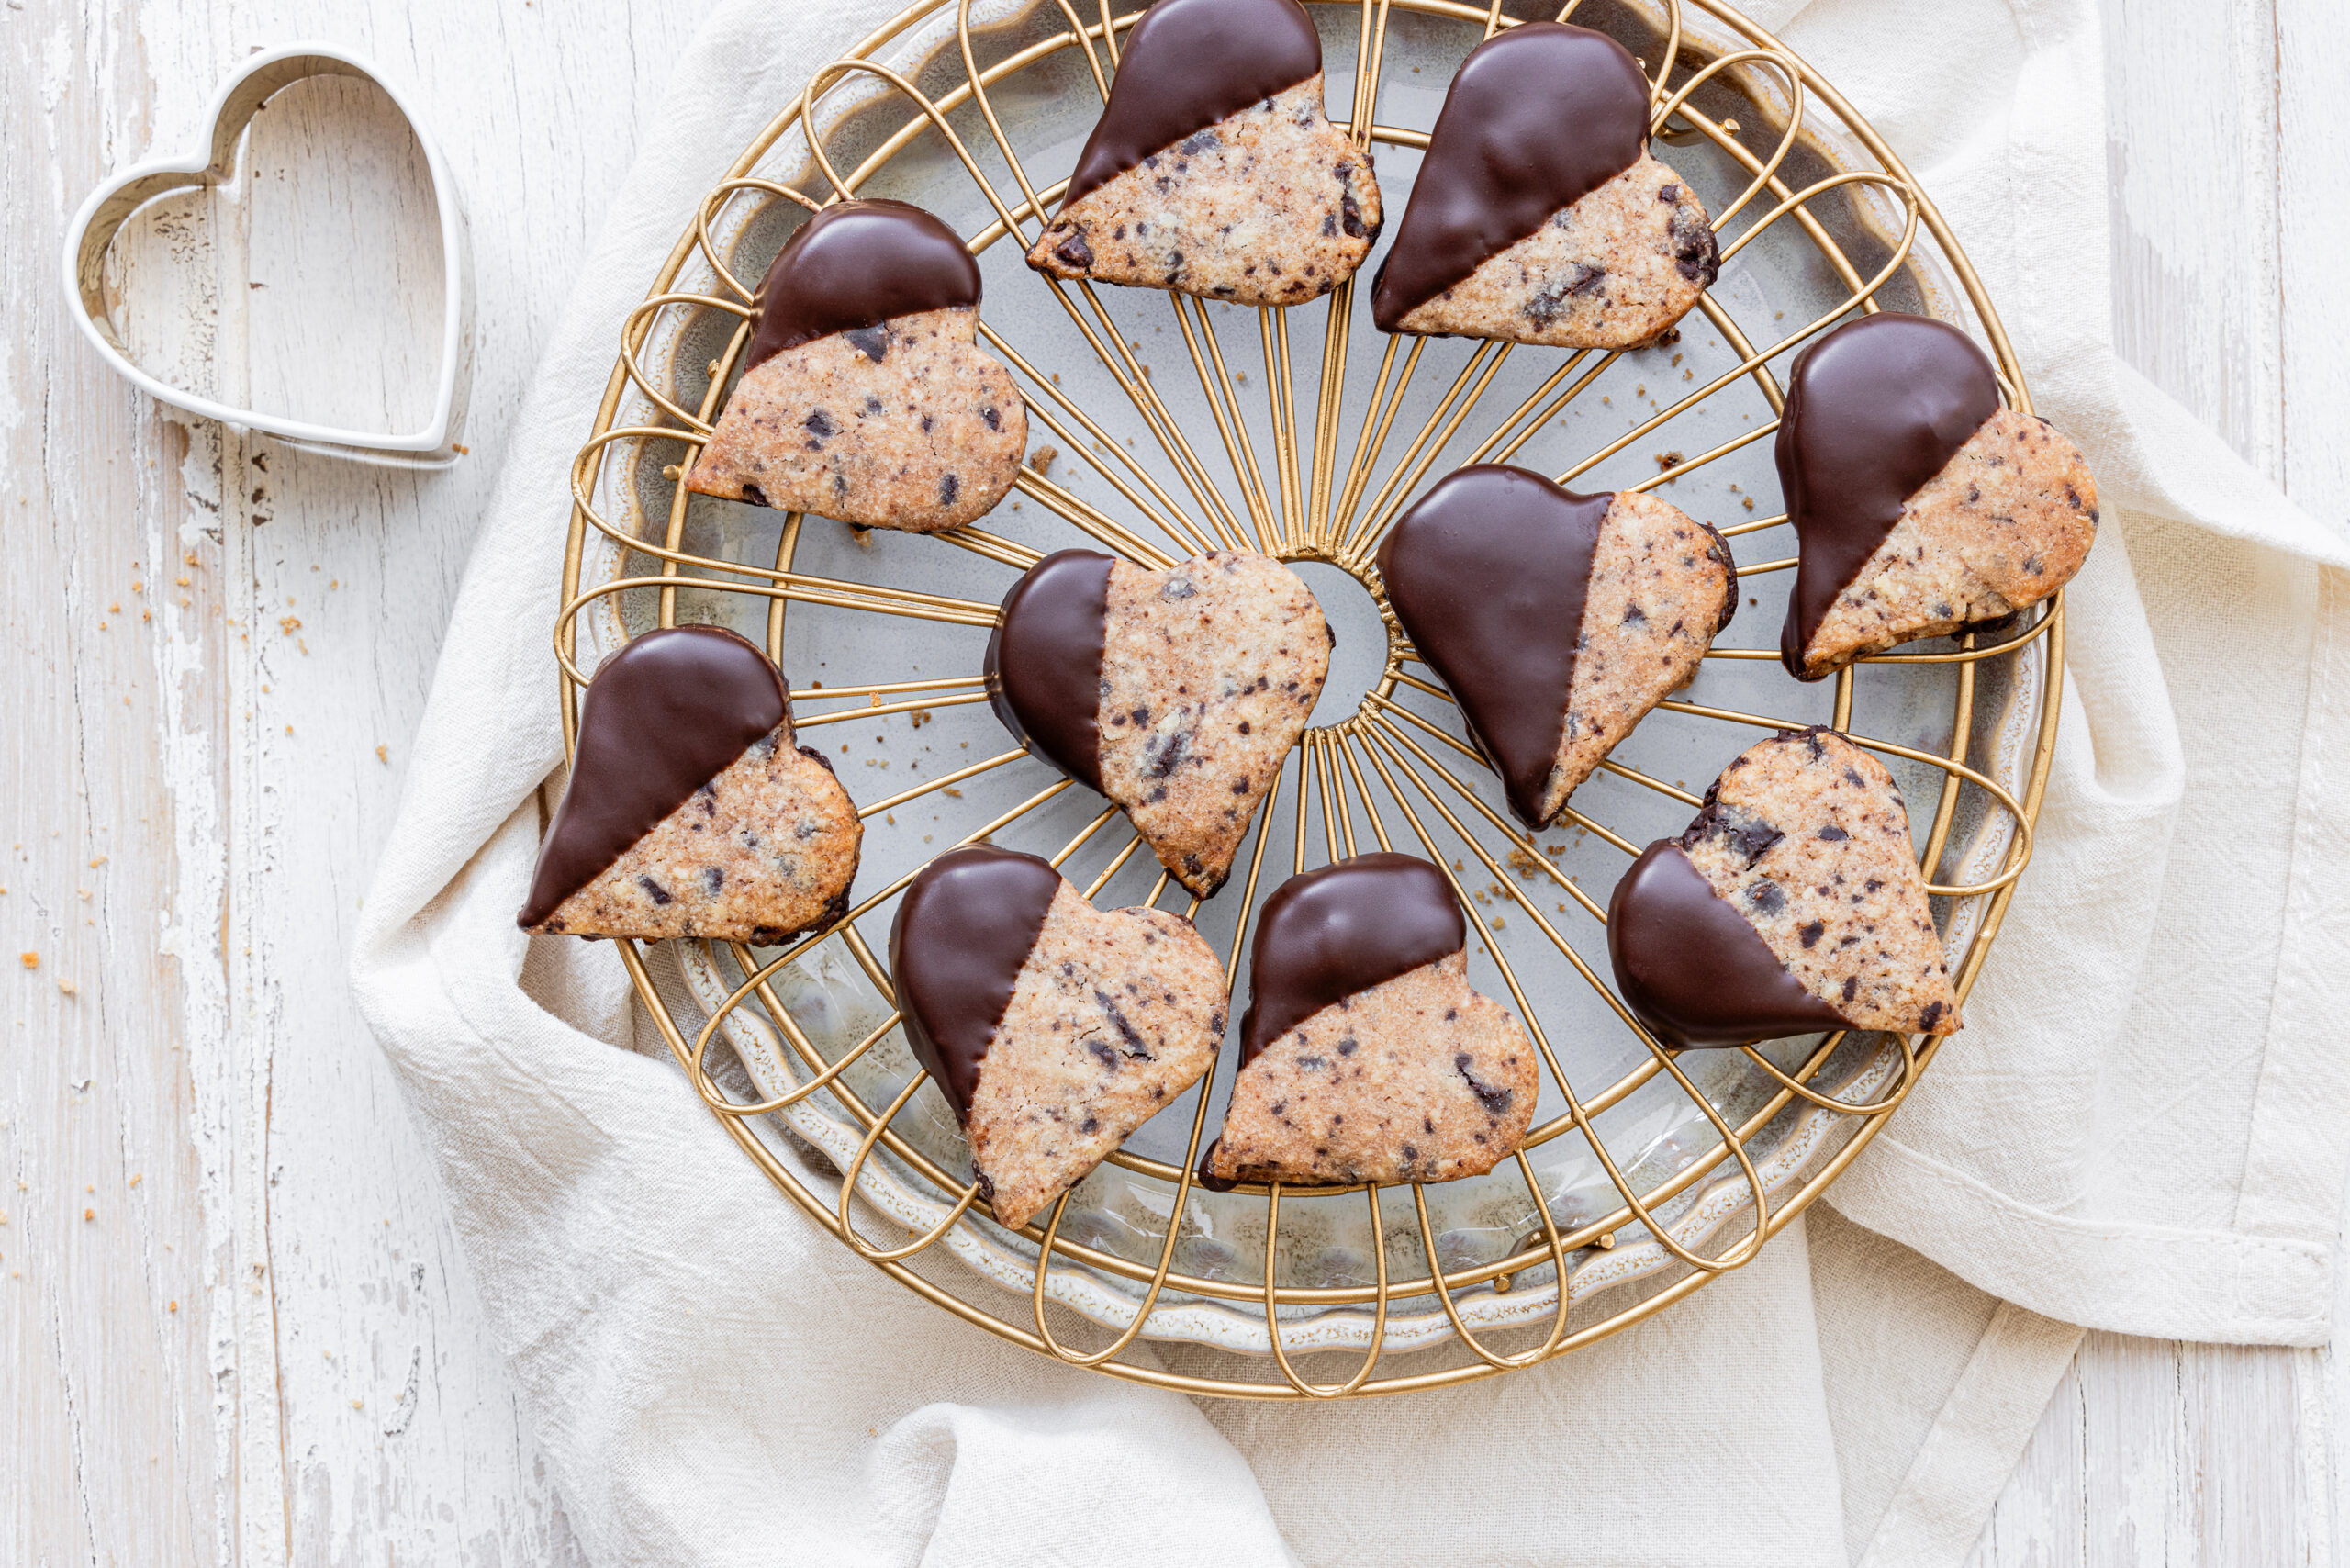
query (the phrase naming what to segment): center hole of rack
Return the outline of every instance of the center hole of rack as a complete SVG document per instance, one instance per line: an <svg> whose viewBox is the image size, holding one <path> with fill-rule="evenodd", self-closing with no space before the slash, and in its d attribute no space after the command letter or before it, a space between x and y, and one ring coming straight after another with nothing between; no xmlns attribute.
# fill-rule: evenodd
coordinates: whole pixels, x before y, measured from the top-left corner
<svg viewBox="0 0 2350 1568"><path fill-rule="evenodd" d="M1308 723L1316 727L1337 724L1354 715L1385 672L1389 638L1378 602L1357 577L1337 566L1314 560L1289 564L1314 594L1335 638L1328 677Z"/></svg>

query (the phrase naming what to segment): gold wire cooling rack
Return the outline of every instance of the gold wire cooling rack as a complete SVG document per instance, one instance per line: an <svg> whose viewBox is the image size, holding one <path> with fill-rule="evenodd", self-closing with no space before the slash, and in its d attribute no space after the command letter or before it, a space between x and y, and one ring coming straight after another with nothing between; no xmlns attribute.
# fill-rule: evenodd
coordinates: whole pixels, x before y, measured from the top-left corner
<svg viewBox="0 0 2350 1568"><path fill-rule="evenodd" d="M1572 0L1556 15L1616 32L1651 72L1654 132L1714 167L1723 274L1678 352L1573 353L1368 334L1352 284L1292 308L1255 310L1031 275L1017 260L1060 190L1030 169L1065 166L1105 90L1136 10L923 0L815 74L707 195L636 310L575 475L557 650L569 743L593 649L678 620L741 621L791 673L853 656L878 662L791 692L801 741L825 745L856 795L893 759L928 778L861 804L869 836L856 903L838 924L773 951L715 944L616 945L653 1021L722 1126L806 1215L888 1275L968 1323L1072 1364L1201 1394L1319 1398L1448 1385L1535 1363L1624 1328L1749 1260L1857 1156L1931 1062L1937 1041L1863 1036L1675 1056L1641 1032L1595 967L1608 882L1645 837L1678 831L1710 774L1761 733L1824 720L1902 769L1959 995L1976 979L2026 860L2056 730L2062 599L2011 624L1863 661L1817 689L1777 675L1765 591L1793 558L1741 565L1745 646L1717 646L1689 699L1728 682L1814 710L1791 718L1696 700L1667 700L1541 841L1507 818L1482 758L1384 605L1371 553L1423 487L1461 463L1528 460L1564 483L1652 456L1654 471L1605 487L1649 489L1757 470L1782 402L1774 364L1844 315L1893 302L1970 325L1993 352L2008 401L2029 412L2028 390L1990 302L1943 221L1881 138L1801 59L1717 0ZM868 938L923 860L958 842L1028 834L1093 898L1155 868L1068 783L1011 745L989 718L977 655L1013 573L1072 543L1154 566L1213 548L1253 549L1351 577L1377 613L1356 708L1310 727L1261 811L1236 887L1191 908L1237 978L1251 911L1288 871L1376 846L1420 852L1449 870L1470 914L1483 984L1505 988L1544 1057L1545 1099L1525 1148L1475 1196L1485 1229L1440 1226L1464 1210L1441 1188L1200 1191L1192 1174L1230 1059L1174 1109L1097 1173L1117 1192L1076 1191L1020 1233L996 1226L896 1033L889 974ZM980 344L1013 370L1063 476L1039 454L985 526L914 540L688 498L677 479L708 434L750 330L752 281L792 222L834 193L911 194L946 213L938 180L960 183L990 289ZM1313 0L1331 59L1326 93L1359 143L1412 153L1460 55L1513 19L1445 0ZM1740 427L1693 455L1632 450L1728 414L1743 398ZM911 732L953 718L976 761L926 762ZM1644 771L1633 745L1661 722L1682 724L1680 747ZM1689 510L1755 511L1752 488L1718 483ZM1174 375L1154 378L1143 340L1173 325ZM859 761L843 725L908 725ZM1567 1149L1588 1179L1574 1197L1542 1161ZM1785 527L1782 515L1724 525L1734 540ZM957 636L955 675L921 672ZM1588 450L1561 466L1540 455L1580 437ZM1391 218L1404 192L1382 171ZM1654 1134L1666 1097L1678 1134ZM869 1239L875 1215L906 1238Z"/></svg>

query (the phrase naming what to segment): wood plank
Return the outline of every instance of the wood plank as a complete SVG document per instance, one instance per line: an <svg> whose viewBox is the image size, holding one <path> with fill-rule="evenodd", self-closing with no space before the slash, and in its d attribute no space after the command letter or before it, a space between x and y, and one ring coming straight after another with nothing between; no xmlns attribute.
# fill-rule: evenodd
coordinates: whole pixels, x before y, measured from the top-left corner
<svg viewBox="0 0 2350 1568"><path fill-rule="evenodd" d="M0 895L19 1047L0 1062L0 1261L8 1479L0 1487L0 1560L147 1562L577 1562L577 1551L485 1327L393 1076L341 985L356 907L398 795L401 766L511 410L674 55L702 8L604 0L543 12L443 0L138 5L111 20L62 0L26 0L0 44L0 176L11 199L0 284L20 330L0 353L0 415L18 549L0 594L10 646L42 651L0 724L0 764L12 782ZM385 476L170 416L129 392L70 333L54 280L62 221L105 169L185 139L217 77L261 40L315 35L349 40L418 87L473 200L481 354L471 462L442 476ZM149 216L121 252L144 352L274 399L349 388L378 414L415 390L408 282L434 275L398 214L420 185L412 153L364 89L334 85L291 94L264 113L251 152L260 173L221 201L185 199Z"/></svg>

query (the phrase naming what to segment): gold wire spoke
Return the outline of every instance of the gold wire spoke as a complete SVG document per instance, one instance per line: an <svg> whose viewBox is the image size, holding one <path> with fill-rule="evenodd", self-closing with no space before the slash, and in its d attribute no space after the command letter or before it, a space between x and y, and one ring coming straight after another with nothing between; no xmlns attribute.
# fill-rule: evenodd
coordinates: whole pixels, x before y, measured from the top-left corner
<svg viewBox="0 0 2350 1568"><path fill-rule="evenodd" d="M788 695L794 703L845 697L877 697L902 692L951 689L967 687L983 689L987 680L980 677L944 677L936 678L840 686L817 685L804 689L794 689Z"/></svg>
<svg viewBox="0 0 2350 1568"><path fill-rule="evenodd" d="M731 1016L731 1013L714 1013L696 1035L688 1064L688 1076L706 1104L722 1114L736 1116L766 1115L792 1106L829 1085L843 1071L867 1054L901 1020L896 1011L849 1050L827 1065L812 1078L780 1095L749 1104L733 1102L708 1074L705 1058L709 1042Z"/></svg>
<svg viewBox="0 0 2350 1568"><path fill-rule="evenodd" d="M1181 294L1169 290L1169 300L1230 464L1238 478L1259 548L1269 552L1273 549L1271 508L1265 492L1264 482L1213 322L1208 318L1203 301L1194 300L1188 310ZM1195 309L1200 319L1196 334L1192 317Z"/></svg>
<svg viewBox="0 0 2350 1568"><path fill-rule="evenodd" d="M1684 476L1766 437L1774 435L1780 423L1774 420L1721 443L1694 458L1662 468L1655 475L1621 487L1631 492L1645 492L1674 482Z"/></svg>
<svg viewBox="0 0 2350 1568"><path fill-rule="evenodd" d="M1263 345L1268 394L1271 405L1277 470L1281 491L1281 535L1284 547L1293 547L1302 543L1301 458L1296 437L1295 405L1286 309L1259 307L1259 326Z"/></svg>
<svg viewBox="0 0 2350 1568"><path fill-rule="evenodd" d="M1667 79L1678 58L1683 32L1683 19L1680 0L1664 0L1669 17L1669 31L1662 52L1662 59L1651 82L1650 98L1653 116L1655 105L1663 97Z"/></svg>
<svg viewBox="0 0 2350 1568"><path fill-rule="evenodd" d="M1555 478L1563 487L1592 467L1815 334L1852 309L1865 304L1906 263L1916 237L1920 201L1911 185L1877 174L1845 174L1824 179L1798 193L1721 252L1724 265L1750 240L1804 202L1828 191L1854 184L1885 185L1903 194L1907 215L1901 239L1891 256L1867 283L1827 311L1766 350L1747 355L1740 364L1644 420Z"/></svg>
<svg viewBox="0 0 2350 1568"><path fill-rule="evenodd" d="M929 535L1017 570L1024 572L1042 559L1042 552L987 532L969 523Z"/></svg>
<svg viewBox="0 0 2350 1568"><path fill-rule="evenodd" d="M1436 1259L1435 1229L1427 1208L1424 1183L1410 1183L1425 1254L1429 1258L1436 1295L1457 1338L1476 1358L1497 1370L1514 1370L1535 1363L1552 1354L1564 1333L1569 1313L1568 1271L1559 1233L1530 1166L1521 1151L1514 1155L1541 1222L1552 1260L1557 1270L1557 1297L1550 1337L1540 1345L1508 1356L1488 1349L1469 1327L1445 1282Z"/></svg>
<svg viewBox="0 0 2350 1568"><path fill-rule="evenodd" d="M1096 542L1133 563L1161 570L1173 565L1175 559L1146 543L1065 488L1024 466L1014 480L1017 489Z"/></svg>
<svg viewBox="0 0 2350 1568"><path fill-rule="evenodd" d="M1376 704L1379 711L1371 716L1371 722L1413 751L1426 765L1443 777L1466 799L1478 806L1506 835L1515 832L1476 797L1476 793L1393 726L1389 716L1399 717L1490 771L1492 767L1483 754L1408 708L1381 699ZM1599 823L1569 806L1561 809L1558 825L1572 826L1599 837L1630 856L1638 856L1639 848Z"/></svg>
<svg viewBox="0 0 2350 1568"><path fill-rule="evenodd" d="M1368 1351L1353 1375L1342 1383L1325 1385L1307 1381L1291 1362L1283 1339L1278 1311L1277 1248L1282 1184L1278 1182L1270 1185L1264 1252L1262 1298L1267 1330L1276 1362L1291 1386L1308 1398L1326 1400L1349 1395L1365 1387L1383 1352L1390 1294L1382 1219L1376 1185L1366 1188L1371 1222L1373 1255L1377 1287ZM1429 1259L1431 1276L1438 1272L1433 1255Z"/></svg>
<svg viewBox="0 0 2350 1568"><path fill-rule="evenodd" d="M733 315L747 325L755 313L733 302L699 294L670 293L653 296L631 309L623 321L620 359L629 377L642 396L669 416L693 428L705 441L713 429L711 422L679 406L658 388L637 362L637 352L650 330L651 318L668 307L682 305L711 308Z"/></svg>
<svg viewBox="0 0 2350 1568"><path fill-rule="evenodd" d="M1713 218L1712 227L1718 231L1768 186L1799 138L1804 118L1805 99L1800 74L1779 50L1758 49L1726 52L1697 71L1652 114L1651 135L1660 135L1673 114L1683 109L1693 94L1707 81L1740 65L1760 64L1778 74L1785 84L1790 104L1785 129L1773 153L1741 194Z"/></svg>
<svg viewBox="0 0 2350 1568"><path fill-rule="evenodd" d="M696 241L705 262L720 280L739 296L745 304L755 303L756 290L746 286L720 258L709 225L713 207L722 207L735 195L744 190L755 190L798 204L812 214L821 210L821 204L790 185L754 175L725 179L707 193L697 207L695 220Z"/></svg>
<svg viewBox="0 0 2350 1568"><path fill-rule="evenodd" d="M1348 560L1364 559L1400 513L1409 497L1458 431L1507 360L1515 345L1501 342L1491 362L1440 427L1431 426L1424 450L1406 470L1401 464L1373 507L1371 520L1358 530L1357 540L1345 553Z"/></svg>
<svg viewBox="0 0 2350 1568"><path fill-rule="evenodd" d="M1903 1059L1902 1071L1893 1090L1877 1101L1863 1103L1846 1102L1811 1089L1804 1081L1810 1072L1789 1076L1751 1044L1738 1047L1749 1059L1787 1091L1821 1108L1850 1116L1886 1116L1902 1103L1914 1082L1919 1061L1908 1035L1894 1034ZM1816 1072L1849 1032L1840 1029L1828 1036L1817 1053L1809 1070Z"/></svg>
<svg viewBox="0 0 2350 1568"><path fill-rule="evenodd" d="M1045 373L1038 370L982 321L979 330L993 351L1060 407L1090 437L1119 460L1158 504L1145 500L1102 462L1088 443L1072 435L1044 408L1030 401L1029 411L1068 446L1070 454L1094 470L1158 528L1185 549L1204 553L1209 547L1198 525L1146 470ZM1024 467L1024 476L1037 471Z"/></svg>
<svg viewBox="0 0 2350 1568"><path fill-rule="evenodd" d="M1334 509L1329 535L1334 543L1347 526L1370 476L1371 467L1384 446L1401 406L1404 388L1409 382L1428 340L1416 335L1411 340L1400 375L1394 371L1401 338L1389 333L1345 483ZM1391 387L1391 373L1396 375Z"/></svg>
<svg viewBox="0 0 2350 1568"><path fill-rule="evenodd" d="M839 722L891 716L902 713L923 712L935 709L979 703L990 700L988 692L979 691L941 697L912 700L883 706L849 709L794 719L794 728L801 730Z"/></svg>
<svg viewBox="0 0 2350 1568"><path fill-rule="evenodd" d="M1099 895L1111 879L1143 846L1144 841L1138 833L1132 836L1108 865L1083 891L1083 896L1090 902Z"/></svg>
<svg viewBox="0 0 2350 1568"><path fill-rule="evenodd" d="M1510 434L1593 351L1589 349L1576 349L1478 444L1462 462L1463 466L1487 461L1508 439L1508 446L1493 461L1504 462L1572 400L1573 397L1622 355L1620 351L1610 352L1567 394L1511 441Z"/></svg>
<svg viewBox="0 0 2350 1568"><path fill-rule="evenodd" d="M1437 409L1396 463L1366 510L1373 522L1382 516L1392 498L1416 484L1509 355L1515 344L1480 342L1439 401ZM1348 517L1342 523L1344 542L1338 553L1342 558L1353 558L1364 530L1371 525ZM1398 406L1418 356L1412 355L1398 379L1396 399ZM1453 404L1467 394L1457 414L1452 414ZM1450 424L1441 423L1452 413Z"/></svg>
<svg viewBox="0 0 2350 1568"><path fill-rule="evenodd" d="M862 1260L873 1263L898 1261L924 1250L949 1232L979 1198L979 1188L976 1179L965 1186L948 1212L912 1241L893 1248L880 1249L871 1246L857 1230L848 1213L859 1188L859 1176L884 1130L930 1077L926 1070L918 1070L883 1114L869 1127L843 1175L836 1211L843 1237Z"/></svg>
<svg viewBox="0 0 2350 1568"><path fill-rule="evenodd" d="M1740 1267L1753 1257L1768 1236L1767 1193L1740 1135L1645 1031L1634 1027L1665 1073L1670 1074L1716 1129L1723 1147L1741 1167L1757 1209L1758 1223L1750 1237L1717 1258L1707 1259L1687 1249L1654 1215L1617 1165L1572 1087L1505 954L1462 883L1393 778L1375 748L1365 753L1434 864L1452 886L1463 910L1501 976L1554 1083L1567 1102L1569 1114L1628 1209L1656 1242L1689 1267L1716 1272ZM1509 889L1551 936L1554 944L1591 983L1612 1000L1614 995L1517 889ZM1482 860L1487 858L1482 846L1442 805L1424 783L1414 778L1427 801Z"/></svg>

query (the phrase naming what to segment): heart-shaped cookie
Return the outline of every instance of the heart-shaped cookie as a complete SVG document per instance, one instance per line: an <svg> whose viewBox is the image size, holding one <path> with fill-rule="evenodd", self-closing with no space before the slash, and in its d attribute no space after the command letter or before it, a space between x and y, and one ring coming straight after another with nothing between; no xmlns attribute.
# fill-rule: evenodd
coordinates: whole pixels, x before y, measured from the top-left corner
<svg viewBox="0 0 2350 1568"><path fill-rule="evenodd" d="M453 174L411 102L391 81L360 57L331 45L303 41L250 55L218 88L206 114L207 141L186 156L150 160L118 174L91 194L67 227L63 257L65 292L77 326L109 365L153 398L222 423L271 434L293 445L384 465L434 468L453 465L459 455L472 361L470 268L464 216ZM408 431L372 431L329 425L231 407L162 381L132 364L108 310L104 275L105 256L115 236L137 209L170 192L220 185L236 178L238 149L251 118L272 95L297 82L322 75L347 75L380 88L408 122L430 172L442 239L442 307L439 367L430 416L422 425Z"/></svg>
<svg viewBox="0 0 2350 1568"><path fill-rule="evenodd" d="M1719 258L1707 214L1680 176L1649 153L1650 85L1628 50L1604 34L1561 23L1537 20L1509 28L1473 49L1451 82L1393 242L1373 285L1373 320L1382 330L1584 347L1625 348L1650 342L1685 314L1718 274Z"/></svg>
<svg viewBox="0 0 2350 1568"><path fill-rule="evenodd" d="M1053 276L1169 289L1248 305L1285 306L1320 296L1354 273L1367 255L1382 222L1380 195L1368 155L1324 114L1320 40L1297 0L1154 0L1125 41L1107 105L1079 160L1058 213L1026 255L1029 266Z"/></svg>
<svg viewBox="0 0 2350 1568"><path fill-rule="evenodd" d="M837 519L855 525L929 533L972 521L989 512L1010 489L1027 444L1024 406L1004 366L975 346L980 291L979 269L964 243L936 218L904 202L859 199L827 207L793 232L764 276L744 374L685 482L695 492Z"/></svg>
<svg viewBox="0 0 2350 1568"><path fill-rule="evenodd" d="M891 927L890 958L906 1038L964 1125L976 1170L998 1221L1014 1229L1024 1225L1211 1068L1225 1026L1226 995L1221 966L1188 921L1151 908L1098 912L1044 859L983 845L949 851L925 868L908 888Z"/></svg>
<svg viewBox="0 0 2350 1568"><path fill-rule="evenodd" d="M1941 1036L1955 1032L1962 1024L1897 789L1885 767L1841 734L1818 727L1776 734L1742 753L1713 783L1698 815L1680 838L1652 843L1614 890L1608 915L1608 944L1619 994L1652 1035L1674 1047L1716 1046L1845 1027Z"/></svg>
<svg viewBox="0 0 2350 1568"><path fill-rule="evenodd" d="M2098 515L2095 483L2078 450L2043 420L2002 408L1992 362L1964 332L1931 319L1884 311L1843 325L1804 348L1794 364L1774 451L1788 517L1797 532L1801 556L1782 635L1782 662L1801 679L1819 679L1859 655L2008 615L2052 595L2079 569L2093 542Z"/></svg>
<svg viewBox="0 0 2350 1568"><path fill-rule="evenodd" d="M764 652L732 632L704 625L649 632L602 661L585 693L567 787L543 844L528 902L517 923L535 934L654 940L691 936L766 944L840 917L856 868L862 833L856 809L820 753L794 748L785 683Z"/></svg>
<svg viewBox="0 0 2350 1568"><path fill-rule="evenodd" d="M1667 693L1686 684L1736 608L1736 569L1728 544L1714 529L1643 492L1578 496L1523 469L1474 465L1435 485L1392 530L1378 554L1384 590L1413 645L1444 680L1503 780L1513 812L1532 827L1547 826L1605 756Z"/></svg>
<svg viewBox="0 0 2350 1568"><path fill-rule="evenodd" d="M1357 857L1289 879L1266 902L1252 943L1250 1006L1242 1022L1243 1058L1219 1137L1203 1165L1210 1180L1310 1183L1446 1180L1482 1173L1520 1147L1539 1093L1536 1051L1513 1015L1466 982L1465 918L1441 869L1416 857L1380 853Z"/></svg>
<svg viewBox="0 0 2350 1568"><path fill-rule="evenodd" d="M984 666L994 711L1023 745L1119 805L1177 881L1203 899L1222 887L1251 816L1304 726L1326 678L1332 639L1318 604L1301 578L1268 555L1225 552L1187 559L1157 573L1091 552L1071 549L1039 561L1006 596Z"/></svg>

